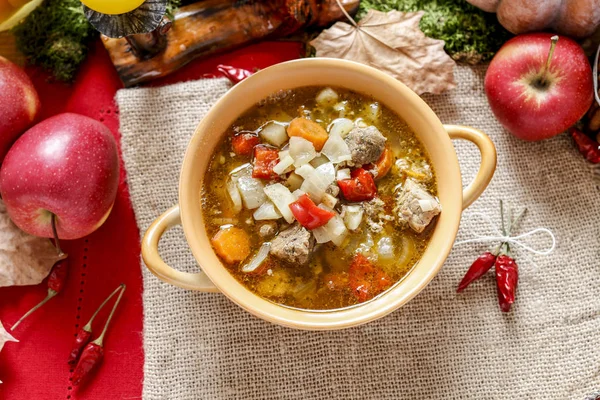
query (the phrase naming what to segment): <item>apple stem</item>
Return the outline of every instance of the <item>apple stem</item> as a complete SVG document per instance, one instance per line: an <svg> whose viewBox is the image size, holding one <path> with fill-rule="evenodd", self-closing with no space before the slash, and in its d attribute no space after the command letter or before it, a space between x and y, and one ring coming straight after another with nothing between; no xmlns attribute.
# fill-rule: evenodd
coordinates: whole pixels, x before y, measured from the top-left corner
<svg viewBox="0 0 600 400"><path fill-rule="evenodd" d="M550 48L549 50L547 59L541 72L539 81L542 87L546 85L547 76L551 62L552 57L557 43L559 39L559 35L555 35L550 38L551 42Z"/></svg>
<svg viewBox="0 0 600 400"><path fill-rule="evenodd" d="M51 222L54 240L54 243L59 256L63 256L64 254L60 246L60 243L57 231L56 222L56 214L52 214L52 217Z"/></svg>

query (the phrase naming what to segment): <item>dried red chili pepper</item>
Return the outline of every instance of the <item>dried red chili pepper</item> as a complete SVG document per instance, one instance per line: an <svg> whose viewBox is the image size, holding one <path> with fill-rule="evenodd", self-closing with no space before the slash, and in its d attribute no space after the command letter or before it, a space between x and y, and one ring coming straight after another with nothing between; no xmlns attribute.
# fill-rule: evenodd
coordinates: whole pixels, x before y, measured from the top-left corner
<svg viewBox="0 0 600 400"><path fill-rule="evenodd" d="M221 73L227 78L234 84L238 83L248 77L252 75L252 72L247 70L230 66L224 65L218 65L217 70Z"/></svg>
<svg viewBox="0 0 600 400"><path fill-rule="evenodd" d="M595 164L600 163L600 144L592 139L582 132L575 128L570 128L569 131L571 135L574 140L579 151L588 161Z"/></svg>
<svg viewBox="0 0 600 400"><path fill-rule="evenodd" d="M515 261L508 255L503 254L498 256L495 263L495 271L498 294L500 308L504 312L509 312L511 307L515 300L515 296L518 280L518 267Z"/></svg>
<svg viewBox="0 0 600 400"><path fill-rule="evenodd" d="M70 364L75 364L79 358L83 349L89 342L91 338L92 334L92 324L94 320L97 315L104 307L116 293L123 289L126 285L121 284L106 298L93 314L90 319L84 327L79 330L76 337L71 351L69 355L68 362Z"/></svg>
<svg viewBox="0 0 600 400"><path fill-rule="evenodd" d="M68 275L68 269L69 269L67 256L61 249L56 227L56 217L53 213L52 218L52 227L54 239L54 243L58 253L59 259L52 268L47 281L48 292L46 297L39 303L22 316L11 328L11 330L16 329L18 325L35 311L40 308L64 289Z"/></svg>
<svg viewBox="0 0 600 400"><path fill-rule="evenodd" d="M92 372L97 369L102 362L104 357L103 341L109 325L125 291L125 285L123 285L120 293L105 323L102 333L96 340L86 345L77 364L72 376L72 382L74 386L78 386L87 379Z"/></svg>
<svg viewBox="0 0 600 400"><path fill-rule="evenodd" d="M488 271L489 271L496 261L496 255L486 251L483 255L479 256L471 266L467 272L458 286L457 292L460 292L470 285L474 281L478 279L482 276Z"/></svg>

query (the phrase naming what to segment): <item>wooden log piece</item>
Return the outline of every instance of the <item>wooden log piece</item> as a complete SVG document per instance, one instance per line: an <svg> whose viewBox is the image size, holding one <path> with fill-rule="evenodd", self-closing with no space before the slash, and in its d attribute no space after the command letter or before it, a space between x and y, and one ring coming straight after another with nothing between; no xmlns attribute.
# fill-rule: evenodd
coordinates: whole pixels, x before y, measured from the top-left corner
<svg viewBox="0 0 600 400"><path fill-rule="evenodd" d="M195 58L226 51L261 39L283 37L308 26L326 26L344 17L335 0L205 0L178 9L174 16L174 22L171 28L166 34L166 41L158 40L151 35L134 35L127 38L115 39L102 36L102 40L123 83L127 87L168 75ZM343 7L350 13L354 13L357 9L360 0L341 0ZM159 47L152 47L154 42Z"/></svg>

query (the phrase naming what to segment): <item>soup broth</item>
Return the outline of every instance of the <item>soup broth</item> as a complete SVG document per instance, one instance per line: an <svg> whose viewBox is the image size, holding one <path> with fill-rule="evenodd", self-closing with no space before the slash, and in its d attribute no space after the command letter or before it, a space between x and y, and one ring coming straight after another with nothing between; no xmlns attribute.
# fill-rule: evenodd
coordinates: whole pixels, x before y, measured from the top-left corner
<svg viewBox="0 0 600 400"><path fill-rule="evenodd" d="M273 302L304 309L332 309L350 306L372 299L406 276L421 257L430 239L440 207L437 197L435 174L425 150L405 122L387 107L364 95L340 88L306 87L276 93L248 110L232 124L215 150L204 179L201 204L208 234L216 251L233 276L252 292Z"/></svg>

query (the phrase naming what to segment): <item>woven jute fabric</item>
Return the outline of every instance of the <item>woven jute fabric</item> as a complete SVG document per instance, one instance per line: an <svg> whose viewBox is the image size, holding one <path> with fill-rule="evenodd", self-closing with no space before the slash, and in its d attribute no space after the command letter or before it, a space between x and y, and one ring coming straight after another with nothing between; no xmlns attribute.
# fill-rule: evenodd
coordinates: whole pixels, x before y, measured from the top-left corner
<svg viewBox="0 0 600 400"><path fill-rule="evenodd" d="M470 213L483 212L499 225L499 199L517 208L529 207L519 234L541 226L551 229L558 239L555 253L546 257L517 253L520 273L516 305L509 314L499 312L494 276L491 272L459 295L455 288L470 264L489 244L457 244L438 276L413 301L384 318L350 330L327 332L305 332L276 326L248 314L222 295L198 293L173 287L158 280L142 265L144 281L144 341L145 357L144 399L440 399L582 399L600 388L600 194L596 191L592 171L565 134L543 142L529 143L517 140L503 130L492 115L483 90L484 68L456 67L457 88L444 95L424 97L443 122L470 125L489 133L498 148L498 168L492 183L482 197L465 212L457 240L471 239L475 232L491 233L480 220L469 218ZM177 202L177 182L184 151L194 128L213 102L230 87L225 80L216 79L182 83L166 87L120 90L117 96L120 113L123 152L133 206L142 234L159 214ZM198 269L179 227L167 233L160 250L169 264L187 272ZM456 147L465 184L475 175L481 156L471 143L456 141ZM536 236L527 243L540 248L548 246L548 239Z"/></svg>

